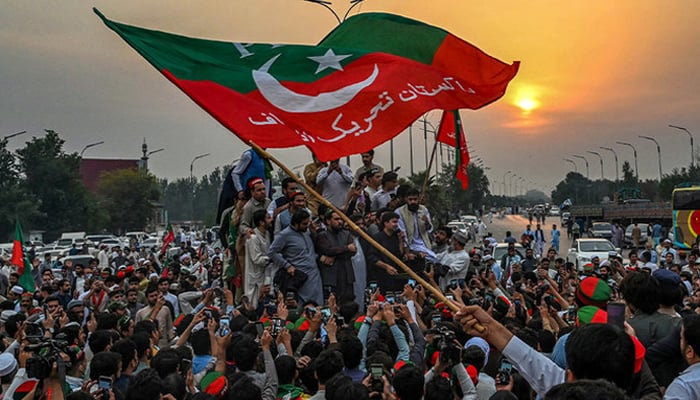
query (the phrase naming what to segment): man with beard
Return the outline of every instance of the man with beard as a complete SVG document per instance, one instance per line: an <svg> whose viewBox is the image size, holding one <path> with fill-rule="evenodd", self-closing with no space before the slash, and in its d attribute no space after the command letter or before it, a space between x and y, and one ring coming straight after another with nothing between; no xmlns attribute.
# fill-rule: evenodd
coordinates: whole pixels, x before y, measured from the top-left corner
<svg viewBox="0 0 700 400"><path fill-rule="evenodd" d="M352 236L348 230L344 228L344 222L338 213L330 210L325 214L327 215L326 222L328 229L319 235L316 242L316 251L321 256L320 263L320 267L323 285L333 287L333 291L339 300L339 304L354 300L353 285L355 280L351 258L357 251L357 249Z"/></svg>
<svg viewBox="0 0 700 400"><path fill-rule="evenodd" d="M289 194L289 201L288 203L289 207L278 214L274 221L274 234L278 233L289 226L292 216L298 211L306 209L306 195L300 191L295 191L290 193Z"/></svg>
<svg viewBox="0 0 700 400"><path fill-rule="evenodd" d="M180 315L180 310L178 298L177 296L169 292L170 284L170 280L166 277L161 277L158 282L158 288L167 302L172 306L173 318L175 318Z"/></svg>
<svg viewBox="0 0 700 400"><path fill-rule="evenodd" d="M436 254L431 249L430 233L432 230L432 223L429 211L425 206L419 204L419 191L415 188L409 188L406 193L406 204L394 210L399 216L399 229L404 232L411 252L417 253L420 259L432 262L437 262Z"/></svg>
<svg viewBox="0 0 700 400"><path fill-rule="evenodd" d="M401 291L406 281L398 278L399 268L389 257L372 246L368 255L368 281L376 281L383 293L390 291ZM392 254L400 259L404 259L408 252L404 244L405 237L398 225L399 215L392 212L384 212L381 217L382 230L373 237L382 247Z"/></svg>
<svg viewBox="0 0 700 400"><path fill-rule="evenodd" d="M349 166L340 163L338 158L330 161L329 166L322 168L317 176L316 183L323 186L322 196L339 209L343 209L345 205L347 194L354 179L352 172Z"/></svg>
<svg viewBox="0 0 700 400"><path fill-rule="evenodd" d="M137 312L136 315L135 322L137 323L143 320L157 320L160 333L160 338L158 345L162 348L167 346L173 334L173 323L169 309L165 305L165 300L162 294L159 290L157 284L149 284L146 290L146 296L148 305Z"/></svg>
<svg viewBox="0 0 700 400"><path fill-rule="evenodd" d="M103 312L106 308L109 299L102 280L96 280L92 282L90 290L82 294L79 298L81 300L86 304L95 312Z"/></svg>
<svg viewBox="0 0 700 400"><path fill-rule="evenodd" d="M525 251L525 258L520 262L522 269L524 273L536 271L535 270L537 267L537 260L534 256L534 252L532 248L527 248Z"/></svg>
<svg viewBox="0 0 700 400"><path fill-rule="evenodd" d="M134 288L129 288L126 293L126 300L127 308L129 311L130 317L132 320L135 319L136 314L144 305L138 302L138 294L139 294L138 290Z"/></svg>
<svg viewBox="0 0 700 400"><path fill-rule="evenodd" d="M322 284L321 277L316 262L316 255L310 233L308 229L310 222L310 214L304 210L296 212L291 219L290 226L280 231L270 246L268 254L278 268L284 268L290 276L294 276L296 270L298 269L307 275L307 279L298 290L298 294L302 301L314 301L318 304L323 304Z"/></svg>
<svg viewBox="0 0 700 400"><path fill-rule="evenodd" d="M451 250L443 255L440 260L440 263L447 268L446 274L439 279L439 285L444 292L452 279L464 279L469 265L469 256L465 249L467 238L463 233L457 231L452 235L451 242Z"/></svg>
<svg viewBox="0 0 700 400"><path fill-rule="evenodd" d="M257 307L257 301L267 273L269 275L271 271L265 271L270 263L268 252L270 245L270 238L269 229L272 222L272 217L268 212L261 210L257 210L253 215L253 221L256 226L254 232L246 242L245 246L246 250L245 258L246 262L245 271L246 275L244 293L247 296L253 307ZM286 213L288 209L282 212Z"/></svg>
<svg viewBox="0 0 700 400"><path fill-rule="evenodd" d="M445 226L440 226L436 231L434 235L434 243L432 249L433 251L439 258L450 250L449 246L451 239L452 235L452 231L449 227Z"/></svg>

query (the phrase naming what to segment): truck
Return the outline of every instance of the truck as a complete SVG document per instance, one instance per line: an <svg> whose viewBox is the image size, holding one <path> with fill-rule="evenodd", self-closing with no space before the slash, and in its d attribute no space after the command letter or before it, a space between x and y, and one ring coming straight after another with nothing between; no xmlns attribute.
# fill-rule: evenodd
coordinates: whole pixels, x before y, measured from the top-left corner
<svg viewBox="0 0 700 400"><path fill-rule="evenodd" d="M670 225L672 218L671 202L629 201L621 204L613 203L608 203L596 205L581 205L571 206L568 211L575 220L581 219L589 221L606 221L611 222L616 221L625 223L634 222L647 222L658 221Z"/></svg>

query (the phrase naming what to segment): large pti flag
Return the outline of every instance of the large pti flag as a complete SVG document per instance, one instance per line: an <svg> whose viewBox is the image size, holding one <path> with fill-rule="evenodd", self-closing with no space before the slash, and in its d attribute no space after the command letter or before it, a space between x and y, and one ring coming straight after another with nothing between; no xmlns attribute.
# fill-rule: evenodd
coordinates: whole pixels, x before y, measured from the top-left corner
<svg viewBox="0 0 700 400"><path fill-rule="evenodd" d="M396 15L381 13L364 13L347 19L316 46L236 43L193 38L131 26L111 21L95 10L105 23L157 69L218 121L245 141L253 141L263 147L280 148L304 145L323 161L371 149L397 135L420 116L432 109L454 110L462 108L478 109L500 98L518 69L519 63L505 64L443 29Z"/></svg>
<svg viewBox="0 0 700 400"><path fill-rule="evenodd" d="M441 120L436 141L455 147L456 161L456 170L455 177L461 181L462 189L467 189L468 185L468 165L470 160L464 131L458 109L451 111L444 111Z"/></svg>
<svg viewBox="0 0 700 400"><path fill-rule="evenodd" d="M20 276L18 283L19 285L29 292L34 292L36 287L35 282L32 276L32 266L31 262L24 253L23 248L23 231L19 220L16 220L16 226L15 239L13 243L13 247L12 256L10 262L13 265L17 267L17 272Z"/></svg>

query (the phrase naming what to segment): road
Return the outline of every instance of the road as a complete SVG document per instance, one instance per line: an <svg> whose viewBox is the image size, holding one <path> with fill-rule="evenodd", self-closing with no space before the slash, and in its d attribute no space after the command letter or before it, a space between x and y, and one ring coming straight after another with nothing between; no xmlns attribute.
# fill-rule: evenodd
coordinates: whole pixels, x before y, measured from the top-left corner
<svg viewBox="0 0 700 400"><path fill-rule="evenodd" d="M507 215L503 218L494 217L490 225L486 219L488 230L497 241L502 242L506 236L506 232L510 231L515 238L519 240L526 227L529 222L526 217L519 215ZM566 231L566 227L562 230L559 217L550 216L546 218L542 228L544 232L547 243L544 248L545 252L549 249L551 241L551 235L552 225L556 224L558 229L562 232L560 238L560 246L559 257L566 258L566 254L571 245L571 240L567 238ZM467 245L468 250L474 245L473 241ZM534 223L531 229L535 229L537 223Z"/></svg>

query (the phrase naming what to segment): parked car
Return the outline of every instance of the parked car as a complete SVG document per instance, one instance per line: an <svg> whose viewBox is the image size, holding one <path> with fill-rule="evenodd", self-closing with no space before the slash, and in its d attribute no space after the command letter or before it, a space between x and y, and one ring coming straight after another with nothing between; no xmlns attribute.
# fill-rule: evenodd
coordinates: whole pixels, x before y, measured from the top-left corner
<svg viewBox="0 0 700 400"><path fill-rule="evenodd" d="M465 237L469 237L468 227L466 223L461 221L455 220L447 223L446 226L452 229L453 233L457 231L461 232Z"/></svg>
<svg viewBox="0 0 700 400"><path fill-rule="evenodd" d="M640 228L641 232L639 243L640 247L643 247L645 242L647 241L648 235L649 224L645 223L637 223L638 227ZM632 232L633 227L634 229L634 224L631 224L626 227L625 232L624 243L625 247L633 247Z"/></svg>
<svg viewBox="0 0 700 400"><path fill-rule="evenodd" d="M549 210L550 217L551 216L560 216L560 210L558 207L554 206Z"/></svg>
<svg viewBox="0 0 700 400"><path fill-rule="evenodd" d="M588 237L593 238L599 238L612 239L612 225L607 222L593 222L590 227L588 233Z"/></svg>
<svg viewBox="0 0 700 400"><path fill-rule="evenodd" d="M572 262L576 266L577 270L581 270L584 264L589 263L594 256L598 256L602 260L607 259L609 252L614 251L619 253L620 249L614 247L614 246L609 240L600 238L581 238L576 240L572 243L572 247L568 250L566 258L568 262Z"/></svg>
<svg viewBox="0 0 700 400"><path fill-rule="evenodd" d="M461 217L460 215L460 220L465 223L469 225L474 225L478 224L479 220L476 216L472 215L462 215Z"/></svg>
<svg viewBox="0 0 700 400"><path fill-rule="evenodd" d="M571 216L570 212L564 212L562 213L561 214L561 221L562 225L566 224L569 220L571 217Z"/></svg>
<svg viewBox="0 0 700 400"><path fill-rule="evenodd" d="M495 247L492 255L495 261L503 270L503 266L500 264L503 256L507 253L507 249L509 245L509 243L502 242L504 243L498 243ZM516 253L520 256L521 260L525 258L525 250L523 246L519 243L514 243Z"/></svg>

